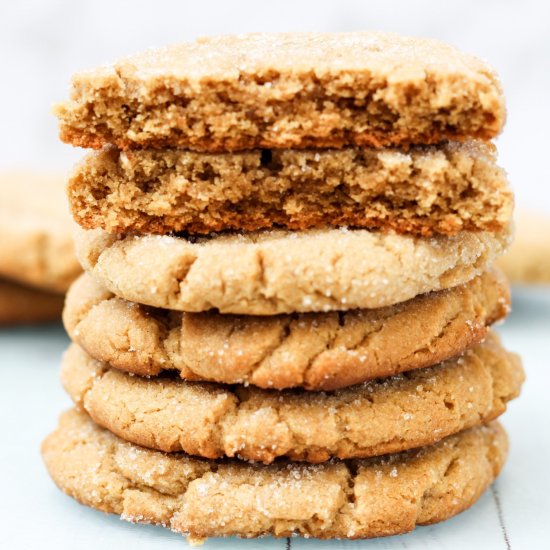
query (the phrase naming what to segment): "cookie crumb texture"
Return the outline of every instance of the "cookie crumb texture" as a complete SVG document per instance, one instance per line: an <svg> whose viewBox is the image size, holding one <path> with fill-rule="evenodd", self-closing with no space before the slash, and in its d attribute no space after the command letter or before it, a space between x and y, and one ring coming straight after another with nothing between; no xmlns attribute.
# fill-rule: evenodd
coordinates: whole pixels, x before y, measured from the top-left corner
<svg viewBox="0 0 550 550"><path fill-rule="evenodd" d="M481 61L439 41L405 37L390 33L354 32L350 33L316 33L256 34L207 38L147 52L73 76L71 100L57 106L61 139L76 146L98 148L111 142L123 149L134 147L178 147L202 151L231 151L255 148L341 147L350 144L380 147L389 145L417 143L429 144L451 139L481 138L488 141L499 133L504 123L505 111L501 86L493 70Z"/></svg>
<svg viewBox="0 0 550 550"><path fill-rule="evenodd" d="M462 144L452 143L431 147L414 147L408 151L396 149L349 148L341 150L258 150L232 154L204 154L174 149L121 151L113 147L88 155L71 177L68 189L73 214L80 225L88 229L101 228L111 232L169 233L173 232L208 233L231 229L250 231L278 227L294 230L335 226L374 228L428 236L434 234L454 234L462 230L500 231L510 223L513 204L513 197L504 172L495 165L495 148L475 141Z"/></svg>
<svg viewBox="0 0 550 550"><path fill-rule="evenodd" d="M372 309L396 304L427 292L449 288L465 283L481 273L507 248L510 237L508 230L495 234L487 232L463 232L451 237L416 238L411 236L342 229L314 230L300 232L268 231L239 234L223 234L205 238L150 235L140 236L113 235L101 230L80 230L76 234L77 255L86 271L99 283L120 297L130 301L161 308L183 311L198 312L216 309L221 313L268 315L283 313L322 311L341 311L358 308Z"/></svg>
<svg viewBox="0 0 550 550"><path fill-rule="evenodd" d="M255 537L265 535L284 537L296 534L324 539L335 538L353 539L392 535L411 531L418 525L435 523L447 519L472 505L500 472L507 454L507 438L503 429L496 423L466 431L425 449L373 459L333 462L321 465L294 464L283 462L268 466L232 461L216 462L147 450L125 442L94 424L82 413L71 410L62 416L58 429L45 440L42 446L43 457L52 478L62 490L82 503L105 512L118 514L127 521L159 524L196 539L221 536Z"/></svg>
<svg viewBox="0 0 550 550"><path fill-rule="evenodd" d="M209 381L231 384L251 384L264 388L282 389L301 386L308 390L332 390L434 364L457 355L484 339L491 324L507 315L510 302L509 287L503 275L493 268L465 284L448 290L422 295L404 303L373 310L268 316L239 316L214 313L186 313L152 308L121 299L96 283L86 274L73 284L67 295L63 317L65 326L71 338L95 359L108 363L113 367L142 376L154 376L173 369L188 381Z"/></svg>
<svg viewBox="0 0 550 550"><path fill-rule="evenodd" d="M168 452L179 451L208 458L235 457L268 463L282 456L295 460L319 463L333 458L365 458L432 444L449 435L494 419L505 411L507 402L519 394L524 375L519 358L503 349L495 336L491 335L485 342L460 357L437 366L329 393L294 391L272 391L249 387L191 383L168 377L146 379L122 373L92 359L76 346L71 347L65 358L62 370L62 383L77 405L87 411L94 421L124 439L143 446Z"/></svg>

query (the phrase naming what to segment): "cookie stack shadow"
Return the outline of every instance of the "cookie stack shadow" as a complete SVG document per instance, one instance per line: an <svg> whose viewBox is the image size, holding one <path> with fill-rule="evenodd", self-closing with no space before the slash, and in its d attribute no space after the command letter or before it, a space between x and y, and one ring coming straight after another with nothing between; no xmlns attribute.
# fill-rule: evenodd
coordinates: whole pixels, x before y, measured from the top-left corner
<svg viewBox="0 0 550 550"><path fill-rule="evenodd" d="M490 141L503 128L504 108L499 82L487 65L438 42L376 33L253 35L203 40L137 56L75 76L72 99L56 108L65 142L98 149L77 166L67 188L77 223L77 252L86 273L72 285L65 304L64 323L73 342L62 361L62 382L75 404L42 446L49 473L62 490L85 504L132 521L161 524L197 540L212 536L302 535L323 538L364 538L397 534L451 517L472 505L499 473L507 456L507 435L495 420L519 393L524 374L518 357L504 348L490 326L508 315L509 284L491 264L507 247L513 198Z"/></svg>

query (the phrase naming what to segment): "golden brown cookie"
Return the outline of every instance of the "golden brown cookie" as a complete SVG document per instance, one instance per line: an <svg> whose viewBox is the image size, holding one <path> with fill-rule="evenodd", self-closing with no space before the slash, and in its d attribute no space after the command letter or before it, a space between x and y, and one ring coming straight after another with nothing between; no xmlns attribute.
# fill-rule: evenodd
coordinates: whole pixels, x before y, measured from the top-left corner
<svg viewBox="0 0 550 550"><path fill-rule="evenodd" d="M8 281L0 279L0 326L4 326L60 321L63 307L64 299L62 295L54 294L38 290L34 288L24 286Z"/></svg>
<svg viewBox="0 0 550 550"><path fill-rule="evenodd" d="M62 175L27 172L11 172L0 174L0 276L45 290L63 293L82 270L75 257L72 234L73 230L73 223L70 217L64 190L64 179Z"/></svg>
<svg viewBox="0 0 550 550"><path fill-rule="evenodd" d="M78 146L98 148L108 143L116 143L120 148L143 147L163 148L171 146L203 151L231 151L255 148L341 147L350 144L379 147L397 144L423 144L477 137L488 141L500 132L506 117L501 85L494 71L483 62L436 40L405 37L390 33L351 32L347 33L268 33L206 38L140 54L73 76L71 100L57 106L56 112L61 124L61 139Z"/></svg>
<svg viewBox="0 0 550 550"><path fill-rule="evenodd" d="M96 283L86 274L81 276L68 291L63 317L68 333L89 355L116 368L140 375L157 375L164 370L176 370L186 380L252 384L264 388L304 387L309 390L332 390L373 379L431 365L458 355L484 338L490 325L505 316L509 309L509 289L506 280L498 271L492 269L466 283L451 289L422 295L403 303L374 310L268 316L239 316L214 313L186 313L152 308L120 299Z"/></svg>
<svg viewBox="0 0 550 550"><path fill-rule="evenodd" d="M83 266L95 280L118 296L130 301L167 309L195 312L217 309L222 313L257 315L317 311L340 311L358 308L372 309L403 302L423 293L445 289L465 283L485 270L508 246L509 233L463 232L451 237L418 238L411 236L342 229L314 230L300 232L276 231L236 234L225 234L199 238L151 235L121 236L107 233L102 230L79 230L76 239L77 253Z"/></svg>
<svg viewBox="0 0 550 550"><path fill-rule="evenodd" d="M335 226L374 228L428 236L432 234L454 234L462 230L500 231L509 224L514 200L504 172L495 165L495 147L478 142L454 143L428 147L414 147L407 151L398 149L349 148L338 150L258 150L229 154L207 154L178 149L120 151L113 146L89 155L76 168L70 180L68 190L72 211L79 224L86 228L101 228L111 232L171 233L175 232L206 233L231 229L242 230L270 229L274 226L295 230Z"/></svg>
<svg viewBox="0 0 550 550"><path fill-rule="evenodd" d="M451 434L493 419L505 411L507 402L518 395L524 376L519 358L503 349L495 336L491 335L484 344L477 346L462 356L436 366L328 393L291 390L277 391L249 387L191 383L172 377L143 378L126 374L92 359L76 346L71 346L64 359L61 376L63 384L75 403L87 411L94 421L126 440L148 447L169 452L180 451L209 458L227 456L268 463L281 456L312 462L321 462L333 458L360 458L401 451L434 443Z"/></svg>
<svg viewBox="0 0 550 550"><path fill-rule="evenodd" d="M507 436L498 422L475 428L450 437L433 446L381 458L330 462L322 465L294 464L283 461L269 466L249 464L235 460L217 462L148 450L125 442L97 426L84 415L73 410L64 414L57 429L42 444L42 454L50 475L61 490L84 504L133 522L161 524L193 539L221 536L254 537L264 535L284 537L294 534L326 539L335 538L353 539L392 535L412 531L416 525L431 524L444 520L470 507L500 472L507 455Z"/></svg>
<svg viewBox="0 0 550 550"><path fill-rule="evenodd" d="M513 283L528 284L550 284L550 214L545 215L539 212L520 211L516 217L514 241L509 250L498 262L509 278Z"/></svg>

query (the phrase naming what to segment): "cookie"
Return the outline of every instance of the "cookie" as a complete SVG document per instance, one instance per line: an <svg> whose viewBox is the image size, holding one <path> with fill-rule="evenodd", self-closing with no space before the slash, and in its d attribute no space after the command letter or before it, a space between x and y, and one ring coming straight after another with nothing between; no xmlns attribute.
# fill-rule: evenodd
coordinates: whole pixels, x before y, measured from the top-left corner
<svg viewBox="0 0 550 550"><path fill-rule="evenodd" d="M534 212L523 211L517 216L515 238L510 249L498 262L501 267L512 282L523 284L550 284L550 215Z"/></svg>
<svg viewBox="0 0 550 550"><path fill-rule="evenodd" d="M81 271L74 253L72 221L70 216L64 191L64 179L62 175L27 172L0 173L0 276L45 290L63 293Z"/></svg>
<svg viewBox="0 0 550 550"><path fill-rule="evenodd" d="M85 228L101 228L111 232L171 233L175 232L206 233L231 229L249 231L277 227L296 230L334 226L375 228L428 236L432 234L454 234L462 230L500 231L510 223L513 204L513 197L503 170L495 166L495 147L477 142L468 142L463 144L449 143L431 147L413 147L408 151L397 149L347 148L340 150L257 150L231 154L205 154L176 149L121 151L112 146L89 155L76 168L69 182L68 193L75 220Z"/></svg>
<svg viewBox="0 0 550 550"><path fill-rule="evenodd" d="M338 311L359 308L379 308L405 301L423 293L449 288L466 282L482 272L506 249L510 233L463 232L451 237L424 238L346 229L314 230L300 232L272 231L238 234L225 234L199 238L151 235L135 236L119 236L98 230L80 230L76 234L77 254L83 266L95 280L120 297L130 301L161 308L194 312L217 309L222 313L258 315L315 311Z"/></svg>
<svg viewBox="0 0 550 550"><path fill-rule="evenodd" d="M67 295L63 317L67 333L91 356L116 368L140 375L157 375L163 371L176 370L186 380L252 384L264 388L304 387L309 390L332 390L373 379L431 365L458 355L484 338L490 325L508 314L510 300L506 279L496 270L492 269L466 283L452 289L421 295L404 303L373 310L269 316L238 316L213 313L186 313L151 308L121 299L97 284L86 273L73 284Z"/></svg>
<svg viewBox="0 0 550 550"><path fill-rule="evenodd" d="M63 307L64 299L62 295L45 292L29 287L27 287L8 281L0 279L0 326L6 326L24 324L40 323L60 320Z"/></svg>
<svg viewBox="0 0 550 550"><path fill-rule="evenodd" d="M499 133L505 120L505 109L501 86L494 71L483 62L436 40L405 37L390 33L353 32L349 33L264 33L206 38L140 54L73 76L70 100L57 106L61 139L76 146L98 148L111 142L122 148L151 147L156 148L175 147L203 151L232 151L256 148L342 147L349 144L379 147L400 144L425 144L470 138L491 139Z"/></svg>
<svg viewBox="0 0 550 550"><path fill-rule="evenodd" d="M334 457L343 459L375 456L432 444L449 435L493 419L504 412L507 402L518 395L524 376L519 358L503 349L495 336L491 335L484 344L477 346L462 356L436 366L328 393L288 390L280 391L238 386L231 387L212 384L190 383L174 377L141 378L124 373L92 359L76 346L71 346L65 356L61 373L62 383L75 403L87 411L94 421L124 439L140 445L168 452L180 451L208 458L227 456L268 463L281 456L318 463Z"/></svg>
<svg viewBox="0 0 550 550"><path fill-rule="evenodd" d="M73 410L64 414L57 429L42 444L42 454L50 475L61 490L84 504L133 522L160 524L195 540L207 537L228 536L254 537L265 535L284 537L295 534L325 539L336 538L354 539L393 535L413 530L416 525L431 524L444 520L470 507L500 472L506 458L508 445L506 434L498 423L478 427L450 437L431 447L373 459L334 461L320 465L297 464L283 461L269 466L249 464L234 459L217 462L193 458L180 454L169 455L129 444L97 426L84 415Z"/></svg>

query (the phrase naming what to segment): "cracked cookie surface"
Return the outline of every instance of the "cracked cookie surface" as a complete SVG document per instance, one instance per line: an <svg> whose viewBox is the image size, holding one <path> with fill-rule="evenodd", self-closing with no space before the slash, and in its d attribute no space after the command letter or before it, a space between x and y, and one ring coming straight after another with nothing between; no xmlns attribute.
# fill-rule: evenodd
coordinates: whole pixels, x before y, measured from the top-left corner
<svg viewBox="0 0 550 550"><path fill-rule="evenodd" d="M130 301L161 308L194 312L216 309L221 313L256 315L317 311L340 311L359 308L371 309L396 304L427 292L449 288L465 283L481 273L507 248L510 238L508 230L496 234L485 232L464 232L448 237L417 238L410 236L345 229L313 230L300 232L274 231L216 235L206 238L150 235L140 236L113 235L99 229L88 230L78 229L76 236L77 254L85 270L98 282L118 296Z"/></svg>
<svg viewBox="0 0 550 550"><path fill-rule="evenodd" d="M417 525L437 523L471 506L500 472L507 455L507 436L498 423L477 427L448 438L431 447L373 459L334 461L320 465L294 464L283 461L269 466L249 464L237 460L211 461L148 450L125 442L94 424L85 414L72 410L62 415L59 426L42 444L42 454L50 475L61 490L84 504L134 522L159 524L196 539L219 536L254 537L264 535L284 537L294 534L322 538L365 538L410 532Z"/></svg>
<svg viewBox="0 0 550 550"><path fill-rule="evenodd" d="M84 273L72 286L67 295L63 317L67 332L89 355L116 368L139 375L154 376L164 371L175 370L186 380L252 384L264 388L304 387L309 390L333 390L369 380L435 364L461 353L484 338L490 325L508 314L510 300L508 284L497 270L492 269L462 285L447 290L421 295L407 302L373 310L269 316L222 315L213 312L189 313L150 308L117 297Z"/></svg>
<svg viewBox="0 0 550 550"><path fill-rule="evenodd" d="M45 174L26 171L0 173L0 276L27 285L44 290L61 293L65 292L71 283L81 273L81 268L75 256L72 234L73 223L69 214L69 210L64 192L65 182L62 174Z"/></svg>
<svg viewBox="0 0 550 550"><path fill-rule="evenodd" d="M461 430L490 421L505 411L507 402L519 394L524 375L519 358L503 349L495 335L491 333L485 342L460 357L438 365L328 393L293 390L277 391L250 387L192 383L171 377L143 378L126 374L90 358L79 348L73 345L65 356L61 375L63 384L72 399L98 423L124 439L144 446L169 452L180 451L209 458L228 456L269 463L280 456L312 462L323 462L333 457L342 458L369 457L428 445Z"/></svg>
<svg viewBox="0 0 550 550"><path fill-rule="evenodd" d="M108 143L115 143L121 148L143 147L164 148L170 146L202 151L234 151L255 148L341 147L350 144L380 147L399 144L437 143L447 139L463 140L467 138L493 139L500 131L506 118L501 86L494 71L481 61L439 41L405 37L390 33L352 32L348 33L270 33L206 38L143 53L73 76L70 100L57 106L61 139L76 146L98 148Z"/></svg>
<svg viewBox="0 0 550 550"><path fill-rule="evenodd" d="M476 142L413 147L409 150L393 149L349 148L338 150L258 150L229 154L205 154L176 149L120 151L113 146L89 155L77 166L70 179L68 193L74 217L83 228L103 228L111 233L133 232L162 234L186 231L192 234L229 230L255 230L276 227L295 230L335 226L389 230L416 235L454 234L462 230L500 231L510 223L513 204L513 197L503 170L497 167L495 146Z"/></svg>

